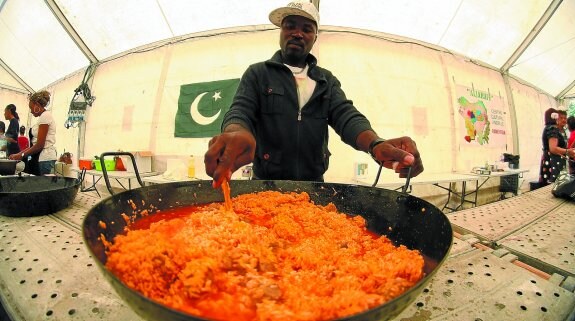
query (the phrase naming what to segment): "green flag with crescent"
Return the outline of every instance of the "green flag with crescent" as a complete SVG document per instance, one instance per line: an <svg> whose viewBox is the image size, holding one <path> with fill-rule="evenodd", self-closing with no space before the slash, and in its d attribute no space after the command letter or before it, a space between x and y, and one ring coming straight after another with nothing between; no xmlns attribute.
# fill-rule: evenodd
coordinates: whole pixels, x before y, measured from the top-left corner
<svg viewBox="0 0 575 321"><path fill-rule="evenodd" d="M182 85L180 88L180 93L178 101L178 108L175 119L175 128L174 137L196 138L211 137L220 133L220 128L224 115L229 109L236 91L239 84L240 79L228 79L224 80Z"/></svg>

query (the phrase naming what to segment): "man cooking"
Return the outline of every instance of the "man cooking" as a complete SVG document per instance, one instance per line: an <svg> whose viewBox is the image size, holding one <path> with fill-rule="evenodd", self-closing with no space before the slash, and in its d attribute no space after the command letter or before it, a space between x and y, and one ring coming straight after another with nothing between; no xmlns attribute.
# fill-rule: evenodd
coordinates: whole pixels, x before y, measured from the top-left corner
<svg viewBox="0 0 575 321"><path fill-rule="evenodd" d="M242 166L253 162L254 179L284 180L323 181L323 175L328 169L330 153L328 149L328 125L332 127L344 142L356 149L369 153L376 160L405 178L411 166L411 176L416 176L423 171L423 165L415 143L410 137L403 137L384 140L377 135L364 115L360 113L346 97L337 78L328 70L317 66L317 60L310 52L317 39L319 23L319 13L313 4L308 2L291 2L286 6L273 10L269 16L270 21L280 28L279 49L269 60L249 66L242 77L232 104L222 123L222 133L211 139L204 160L207 174L214 179L214 187L219 187L224 179L231 180L231 174Z"/></svg>

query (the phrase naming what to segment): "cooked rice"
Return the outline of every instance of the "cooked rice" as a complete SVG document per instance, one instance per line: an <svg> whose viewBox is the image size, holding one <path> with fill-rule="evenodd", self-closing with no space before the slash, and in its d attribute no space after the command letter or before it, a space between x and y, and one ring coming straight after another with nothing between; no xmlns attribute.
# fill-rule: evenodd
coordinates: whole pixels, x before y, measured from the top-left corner
<svg viewBox="0 0 575 321"><path fill-rule="evenodd" d="M376 236L366 230L365 221L361 216L350 217L338 212L334 205L320 206L312 204L307 193L284 193L268 191L237 196L233 200L233 211L226 211L220 202L197 208L188 208L190 215L152 223L148 229L131 230L114 238L114 244L109 244L107 267L129 287L160 303L191 314L217 320L330 320L358 313L382 304L406 291L423 277L423 259L419 252L402 246L396 247L384 236Z"/></svg>

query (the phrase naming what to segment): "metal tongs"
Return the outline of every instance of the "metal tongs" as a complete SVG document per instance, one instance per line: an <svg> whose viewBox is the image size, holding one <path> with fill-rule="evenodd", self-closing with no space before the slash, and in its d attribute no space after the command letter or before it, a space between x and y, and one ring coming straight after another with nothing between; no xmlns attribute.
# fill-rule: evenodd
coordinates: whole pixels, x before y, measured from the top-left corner
<svg viewBox="0 0 575 321"><path fill-rule="evenodd" d="M411 172L412 168L411 166L409 167L408 168L408 172L406 178L406 183L402 186L402 190L401 192L405 194L410 185ZM377 183L378 183L381 172L383 167L383 163L381 162L379 162L380 164L375 180L372 186L372 187L376 187Z"/></svg>

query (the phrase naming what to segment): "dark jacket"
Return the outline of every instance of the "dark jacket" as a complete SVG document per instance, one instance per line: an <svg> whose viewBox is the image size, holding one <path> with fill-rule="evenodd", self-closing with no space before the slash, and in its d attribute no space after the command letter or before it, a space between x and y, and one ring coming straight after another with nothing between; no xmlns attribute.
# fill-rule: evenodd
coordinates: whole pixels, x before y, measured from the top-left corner
<svg viewBox="0 0 575 321"><path fill-rule="evenodd" d="M329 71L317 66L317 59L309 53L307 60L309 67L308 76L317 82L316 87L310 99L299 113L297 89L293 74L282 62L281 51L277 51L271 59L250 66L242 77L232 104L222 123L222 130L229 124L240 124L251 131L256 138L256 151L253 165L254 175L260 179L289 180L322 180L322 176L328 168L330 153L328 149L328 125L332 127L344 142L357 149L356 140L358 134L371 128L369 121L353 105L346 97L336 77Z"/></svg>

